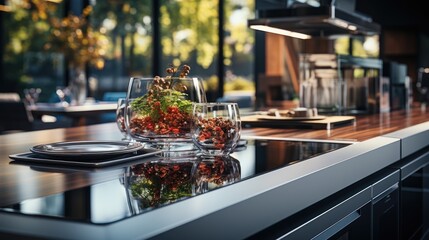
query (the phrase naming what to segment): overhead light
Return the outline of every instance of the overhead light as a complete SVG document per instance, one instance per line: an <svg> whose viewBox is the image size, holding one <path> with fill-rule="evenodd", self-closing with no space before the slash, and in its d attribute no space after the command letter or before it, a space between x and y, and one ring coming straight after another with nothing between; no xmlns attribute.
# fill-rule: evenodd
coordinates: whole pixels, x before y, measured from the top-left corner
<svg viewBox="0 0 429 240"><path fill-rule="evenodd" d="M356 31L357 29L357 27L353 25L348 25L348 27L347 28L352 31Z"/></svg>
<svg viewBox="0 0 429 240"><path fill-rule="evenodd" d="M334 19L330 18L325 20L324 21L332 24L342 28L347 29L351 31L355 31L357 30L357 26L350 24L347 22L343 20L338 19Z"/></svg>
<svg viewBox="0 0 429 240"><path fill-rule="evenodd" d="M63 1L61 0L46 0L44 1L55 3L60 3Z"/></svg>
<svg viewBox="0 0 429 240"><path fill-rule="evenodd" d="M309 35L291 31L286 30L278 28L268 26L264 25L251 25L250 27L251 29L263 31L273 33L287 36L302 39L308 39L312 37Z"/></svg>
<svg viewBox="0 0 429 240"><path fill-rule="evenodd" d="M324 22L327 22L342 28L347 29L348 27L348 23L346 21L338 19L332 18L328 18L330 19L325 19Z"/></svg>

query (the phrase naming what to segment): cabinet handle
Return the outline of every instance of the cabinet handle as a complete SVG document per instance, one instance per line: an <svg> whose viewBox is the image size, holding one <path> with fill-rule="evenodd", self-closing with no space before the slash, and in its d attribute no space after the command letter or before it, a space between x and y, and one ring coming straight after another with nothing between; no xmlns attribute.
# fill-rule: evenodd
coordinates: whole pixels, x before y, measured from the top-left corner
<svg viewBox="0 0 429 240"><path fill-rule="evenodd" d="M311 239L316 240L328 239L345 228L352 223L358 219L361 215L359 212L360 211L354 211L331 226L324 231L313 238Z"/></svg>
<svg viewBox="0 0 429 240"><path fill-rule="evenodd" d="M328 208L315 216L311 216L308 220L296 227L289 229L286 225L282 234L275 237L278 239L326 239L347 228L358 219L363 217L366 219L366 213L371 203L371 186L369 186L357 193L332 206L324 206Z"/></svg>

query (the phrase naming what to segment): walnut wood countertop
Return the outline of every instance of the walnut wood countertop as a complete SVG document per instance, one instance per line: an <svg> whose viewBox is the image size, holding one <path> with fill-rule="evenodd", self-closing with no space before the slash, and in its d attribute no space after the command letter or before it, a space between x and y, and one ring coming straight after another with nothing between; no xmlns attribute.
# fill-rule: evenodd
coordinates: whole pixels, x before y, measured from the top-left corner
<svg viewBox="0 0 429 240"><path fill-rule="evenodd" d="M404 110L387 113L383 113L370 115L360 115L356 116L356 125L337 126L330 130L288 128L245 128L243 131L243 136L249 135L264 136L288 138L312 139L329 140L364 141L372 138L390 133L398 130L416 125L424 122L429 121L429 109L423 108L417 106L409 110Z"/></svg>

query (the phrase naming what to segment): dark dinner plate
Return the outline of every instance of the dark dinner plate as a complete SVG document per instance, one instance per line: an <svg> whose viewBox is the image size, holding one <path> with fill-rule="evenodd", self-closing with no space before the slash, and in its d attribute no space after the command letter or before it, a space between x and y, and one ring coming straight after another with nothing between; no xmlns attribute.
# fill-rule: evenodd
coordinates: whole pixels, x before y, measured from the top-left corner
<svg viewBox="0 0 429 240"><path fill-rule="evenodd" d="M135 152L143 148L143 144L138 142L116 141L76 141L72 142L61 142L46 144L37 145L30 148L31 152L49 157L53 157L58 158L58 157L70 159L70 158L75 159L75 158L84 159L103 158L122 155Z"/></svg>
<svg viewBox="0 0 429 240"><path fill-rule="evenodd" d="M22 153L9 155L9 158L19 163L31 163L49 165L75 166L80 167L103 167L121 163L140 160L144 158L156 155L163 152L157 149L147 148L143 148L134 152L121 155L109 156L99 156L95 159L94 157L87 159L75 157L73 158L55 157L29 152Z"/></svg>

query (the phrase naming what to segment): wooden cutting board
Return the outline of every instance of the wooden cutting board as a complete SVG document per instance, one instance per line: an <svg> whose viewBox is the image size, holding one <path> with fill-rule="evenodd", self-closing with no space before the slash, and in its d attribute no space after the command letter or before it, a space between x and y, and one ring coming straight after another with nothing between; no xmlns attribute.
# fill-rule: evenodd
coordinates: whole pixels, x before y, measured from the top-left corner
<svg viewBox="0 0 429 240"><path fill-rule="evenodd" d="M285 120L280 118L278 119L268 119L261 115L251 115L247 116L241 116L242 124L243 128L258 127L275 127L298 128L326 129L329 130L335 127L346 125L356 125L356 120L355 116L327 116L323 119L307 120L290 120L292 119Z"/></svg>

